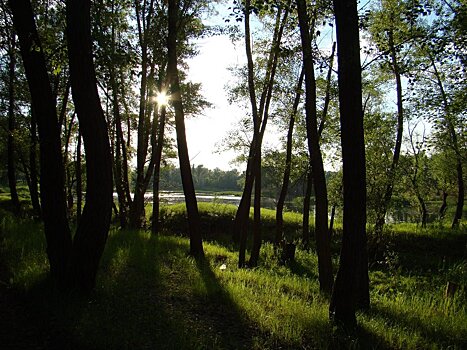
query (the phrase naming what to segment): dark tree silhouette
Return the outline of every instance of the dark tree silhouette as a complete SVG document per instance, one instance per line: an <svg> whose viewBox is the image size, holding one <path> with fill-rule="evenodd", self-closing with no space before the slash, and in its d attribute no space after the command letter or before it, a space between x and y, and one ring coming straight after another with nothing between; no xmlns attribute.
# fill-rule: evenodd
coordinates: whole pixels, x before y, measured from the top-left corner
<svg viewBox="0 0 467 350"><path fill-rule="evenodd" d="M67 0L66 5L67 37L70 72L73 99L78 117L85 150L87 183L85 204L73 243L73 248L70 260L70 269L69 273L71 286L87 290L93 289L99 262L106 242L110 224L112 205L112 171L110 147L105 118L100 104L92 55L92 45L90 19L91 0Z"/></svg>
<svg viewBox="0 0 467 350"><path fill-rule="evenodd" d="M42 212L47 243L47 252L50 265L50 271L52 278L61 284L64 282L67 273L68 259L72 244L71 236L66 215L66 206L64 186L63 158L61 153L60 134L55 102L50 83L43 52L34 20L34 16L30 0L10 0L9 4L12 11L14 24L19 40L21 53L32 101L32 107L37 119L40 143L40 166L41 174L40 179Z"/></svg>
<svg viewBox="0 0 467 350"><path fill-rule="evenodd" d="M90 1L67 1L67 32L71 79L75 106L79 119L86 152L87 180L86 203L73 243L66 215L66 205L64 185L64 170L60 139L60 124L58 120L54 97L48 75L44 56L34 19L34 14L29 0L12 0L8 2L12 10L14 23L19 38L21 53L32 100L32 107L37 119L39 130L41 178L40 176L42 209L51 276L61 287L77 289L87 292L93 288L98 265L106 240L110 223L112 196L112 177L110 157L110 148L104 116L100 105L92 59L90 27Z"/></svg>
<svg viewBox="0 0 467 350"><path fill-rule="evenodd" d="M309 20L305 0L296 0L300 30L303 58L303 65L305 73L305 103L307 138L310 157L310 161L313 177L316 210L315 215L315 233L317 249L320 289L327 293L331 292L333 281L333 277L330 244L330 237L328 229L328 210L326 182L323 162L319 142L316 103L316 84L314 72L314 59L312 51L311 42Z"/></svg>
<svg viewBox="0 0 467 350"><path fill-rule="evenodd" d="M196 257L204 257L204 254L200 229L200 220L190 164L185 130L184 115L183 107L177 63L177 30L179 22L179 1L175 0L169 0L168 5L168 41L167 45L168 51L168 79L170 88L171 96L170 100L175 111L175 119L179 160L182 182L187 210L190 239L190 254Z"/></svg>
<svg viewBox="0 0 467 350"><path fill-rule="evenodd" d="M343 221L343 236L339 270L334 285L330 306L330 316L337 322L346 325L352 325L356 323L355 312L358 307L369 307L368 262L366 243L366 188L362 96L358 17L356 1L334 0L334 7L336 22L338 54L338 76L343 167L344 206Z"/></svg>

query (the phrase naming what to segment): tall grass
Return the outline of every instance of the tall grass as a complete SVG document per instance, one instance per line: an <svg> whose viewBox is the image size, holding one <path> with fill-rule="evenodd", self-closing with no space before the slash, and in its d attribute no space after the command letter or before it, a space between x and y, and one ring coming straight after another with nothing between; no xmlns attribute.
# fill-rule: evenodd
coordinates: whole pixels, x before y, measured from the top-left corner
<svg viewBox="0 0 467 350"><path fill-rule="evenodd" d="M317 278L317 260L315 252L297 249L295 262L280 266L273 246L267 242L262 248L259 267L254 269L237 269L237 253L230 247L219 244L213 235L205 244L206 262L199 262L188 256L189 244L187 237L171 235L151 236L149 232L112 230L102 260L95 292L90 298L84 299L71 295L66 296L52 291L46 280L48 266L45 254L45 243L41 226L26 220L20 221L4 216L0 228L3 239L2 253L6 253L6 261L10 269L9 286L26 297L29 312L36 314L36 320L44 320L59 336L52 332L52 343L78 349L317 349L364 348L393 349L403 348L424 349L463 349L467 343L467 317L466 302L467 267L461 235L445 236L442 245L434 233L405 233L389 247L390 254L370 271L372 308L358 316L360 327L351 332L343 332L328 321L328 299L319 293ZM460 286L454 298L444 298L444 288L449 280L454 281ZM225 220L231 213L229 207L219 207L217 213L205 213L201 215L225 215ZM175 218L177 206L170 211Z"/></svg>

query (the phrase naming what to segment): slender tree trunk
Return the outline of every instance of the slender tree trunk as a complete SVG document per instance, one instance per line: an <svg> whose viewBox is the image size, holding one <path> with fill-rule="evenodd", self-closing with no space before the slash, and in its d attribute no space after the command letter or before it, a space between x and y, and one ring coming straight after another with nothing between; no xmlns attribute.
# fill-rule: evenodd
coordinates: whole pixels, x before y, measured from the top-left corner
<svg viewBox="0 0 467 350"><path fill-rule="evenodd" d="M33 108L31 108L31 128L30 126L31 133L31 137L29 153L30 183L31 181L30 190L31 200L34 212L37 218L41 218L41 205L39 199L38 179L37 168L37 122L35 112Z"/></svg>
<svg viewBox="0 0 467 350"><path fill-rule="evenodd" d="M451 227L452 229L459 228L460 223L462 216L464 201L465 194L465 190L463 178L463 173L462 162L460 156L461 155L457 155L456 164L458 191L456 210Z"/></svg>
<svg viewBox="0 0 467 350"><path fill-rule="evenodd" d="M144 181L145 177L144 170L148 148L147 125L147 90L149 61L148 52L148 38L153 12L153 0L150 0L149 10L146 14L146 7L140 8L139 1L135 0L135 6L139 38L139 42L141 47L141 78L138 122L137 139L137 154L136 181L134 191L134 195L131 207L130 218L130 226L133 228L141 228L144 222L144 192L145 194Z"/></svg>
<svg viewBox="0 0 467 350"><path fill-rule="evenodd" d="M246 183L241 203L242 207L239 206L234 227L240 229L240 236L241 238L239 256L239 267L244 266L249 208L253 186L253 182L255 182L254 216L253 237L253 246L249 263L250 266L256 266L258 261L261 244L261 217L260 213L261 199L261 155L262 141L268 119L268 112L272 94L281 38L288 16L288 10L286 10L281 22L281 17L282 9L278 7L273 38L268 60L267 65L263 88L258 109L256 97L252 49L251 44L250 19L250 13L251 1L246 1L244 11L245 19L245 42L248 70L248 86L253 118L253 139L251 145L246 175Z"/></svg>
<svg viewBox="0 0 467 350"><path fill-rule="evenodd" d="M67 202L68 214L70 218L73 210L74 201L72 189L73 185L73 180L70 167L68 163L69 156L69 152L68 152L71 136L73 126L75 117L74 113L65 129L65 139L63 157L63 162L65 170L64 169L65 183L65 189L67 198ZM64 106L63 109L67 109Z"/></svg>
<svg viewBox="0 0 467 350"><path fill-rule="evenodd" d="M234 222L234 242L236 236L239 235L239 261L238 265L240 269L245 266L245 261L247 238L247 233L249 216L251 201L251 197L254 181L253 169L254 163L253 159L256 140L254 135L250 150L247 164L245 185Z"/></svg>
<svg viewBox="0 0 467 350"><path fill-rule="evenodd" d="M455 152L456 162L456 168L457 178L458 192L456 208L455 214L453 220L451 227L453 229L459 227L462 216L464 201L465 191L462 162L462 157L460 153L458 142L458 137L453 123L451 119L450 112L450 108L444 87L434 59L430 56L431 63L434 70L437 81L442 97L445 115L444 117L451 139L452 148L453 148Z"/></svg>
<svg viewBox="0 0 467 350"><path fill-rule="evenodd" d="M427 217L428 215L426 206L425 202L423 198L420 194L417 194L417 198L419 203L420 209L421 222L421 226L422 228L426 228L427 222Z"/></svg>
<svg viewBox="0 0 467 350"><path fill-rule="evenodd" d="M82 174L81 157L82 159L81 150L81 141L82 139L80 130L78 130L77 142L76 159L76 184L77 206L77 224L79 224L81 218L82 212Z"/></svg>
<svg viewBox="0 0 467 350"><path fill-rule="evenodd" d="M185 131L184 115L177 64L178 60L177 51L177 32L179 20L179 2L176 0L168 0L168 7L168 78L169 84L171 88L171 101L175 111L175 119L179 161L186 206L187 207L188 223L190 238L190 254L198 258L204 258L204 253L200 229L200 220L191 170Z"/></svg>
<svg viewBox="0 0 467 350"><path fill-rule="evenodd" d="M117 83L115 78L115 74L112 67L110 70L110 79L112 87L112 108L115 121L115 166L114 177L119 206L119 218L121 227L125 228L127 224L127 218L129 206L125 192L125 182L123 174L122 151L126 152L123 137L120 112L118 104L118 94Z"/></svg>
<svg viewBox="0 0 467 350"><path fill-rule="evenodd" d="M330 219L329 232L331 236L333 232L334 223L335 219L336 206L338 205L334 204L333 203L331 210L331 215Z"/></svg>
<svg viewBox="0 0 467 350"><path fill-rule="evenodd" d="M155 152L155 156L153 183L153 196L152 229L152 233L157 235L160 231L160 224L159 220L160 204L159 194L160 176L160 171L164 139L164 135L166 118L166 107L161 105L160 119L158 129L157 144L155 150L153 147L153 152Z"/></svg>
<svg viewBox="0 0 467 350"><path fill-rule="evenodd" d="M312 52L311 43L309 20L307 13L305 0L297 0L297 8L301 37L305 75L306 97L305 106L306 112L307 138L311 164L313 171L313 177L315 197L315 233L317 249L320 287L321 291L327 293L331 293L333 278L330 245L330 238L328 228L328 213L327 192L324 168L319 142L316 105L316 83L314 73L314 60Z"/></svg>
<svg viewBox="0 0 467 350"><path fill-rule="evenodd" d="M357 1L334 0L338 49L338 76L340 111L343 170L344 203L343 236L340 263L333 289L329 311L331 318L337 322L348 326L356 324L355 312L358 307L369 307L368 259L366 245L366 189L365 154L363 125L361 74Z"/></svg>
<svg viewBox="0 0 467 350"><path fill-rule="evenodd" d="M307 248L309 247L310 239L310 226L309 222L310 214L311 202L311 198L313 187L313 176L311 167L309 167L306 176L305 192L304 199L303 208L302 231L302 242L304 247Z"/></svg>
<svg viewBox="0 0 467 350"><path fill-rule="evenodd" d="M9 75L8 92L9 96L8 113L8 126L7 149L8 160L7 161L7 167L8 181L10 192L10 197L15 213L20 213L20 204L17 190L17 186L15 156L15 140L14 142L16 126L14 109L15 101L15 93L14 89L15 85L15 74L16 60L15 56L16 36L12 29L12 31L9 46Z"/></svg>
<svg viewBox="0 0 467 350"><path fill-rule="evenodd" d="M377 210L374 231L377 236L381 236L384 227L386 214L392 197L398 163L399 161L402 142L403 132L404 116L403 105L402 86L401 71L400 69L393 37L392 31L388 32L389 39L388 43L390 52L392 69L395 77L396 83L397 107L397 129L396 138L392 162L389 170L386 188L382 200L381 205Z"/></svg>
<svg viewBox="0 0 467 350"><path fill-rule="evenodd" d="M74 239L69 274L69 286L88 292L94 287L96 274L109 231L113 199L112 172L111 155L109 141L108 130L98 95L96 78L92 56L92 45L90 19L91 0L67 0L66 12L69 64L73 98L79 122L85 148L87 181L85 206Z"/></svg>
<svg viewBox="0 0 467 350"><path fill-rule="evenodd" d="M261 243L261 179L261 146L259 145L256 150L255 155L255 174L254 203L254 207L253 238L253 242L249 261L248 263L249 267L257 267L260 253Z"/></svg>
<svg viewBox="0 0 467 350"><path fill-rule="evenodd" d="M448 194L447 192L443 190L442 197L442 203L438 211L438 216L439 220L445 219L444 218L447 208L447 200Z"/></svg>
<svg viewBox="0 0 467 350"><path fill-rule="evenodd" d="M259 115L256 98L253 62L251 42L250 19L250 13L251 1L247 0L245 3L244 13L245 43L248 71L248 84L250 103L252 108L253 130L253 138L250 147L249 156L246 173L245 185L240 204L237 211L234 229L240 231L239 267L245 266L245 256L249 211L251 200L251 196L255 179L256 167L255 153L258 148L260 124Z"/></svg>
<svg viewBox="0 0 467 350"><path fill-rule="evenodd" d="M53 95L42 48L34 20L34 16L30 0L8 0L13 14L13 20L19 39L22 58L31 95L33 110L37 117L40 142L40 163L41 175L40 179L42 211L44 222L44 227L47 243L47 253L50 265L50 272L53 279L62 286L67 274L68 259L72 244L71 237L66 215L66 207L64 185L64 177L60 139L60 132Z"/></svg>
<svg viewBox="0 0 467 350"><path fill-rule="evenodd" d="M286 161L281 190L280 193L276 208L276 226L275 245L278 246L283 238L283 210L287 193L290 178L292 155L293 132L295 121L295 117L297 113L298 107L300 100L304 76L304 71L302 68L300 75L297 85L295 97L289 122L286 145Z"/></svg>
<svg viewBox="0 0 467 350"><path fill-rule="evenodd" d="M118 86L116 74L116 66L110 61L109 68L109 78L112 91L112 109L115 126L115 134L114 171L114 176L115 186L118 198L119 208L118 215L121 229L127 227L129 204L125 191L125 187L129 185L125 183L124 170L122 152L126 153L125 141L124 141L122 129L122 120L119 105ZM115 22L112 20L111 29L111 52L114 57L116 54L116 39ZM111 6L112 14L115 14L115 8L114 1L112 1Z"/></svg>

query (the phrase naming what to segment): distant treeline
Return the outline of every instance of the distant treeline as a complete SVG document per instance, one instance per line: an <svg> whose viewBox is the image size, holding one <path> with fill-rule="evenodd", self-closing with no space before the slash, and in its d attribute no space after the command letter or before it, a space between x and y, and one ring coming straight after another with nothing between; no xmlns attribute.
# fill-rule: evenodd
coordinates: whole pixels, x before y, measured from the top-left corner
<svg viewBox="0 0 467 350"><path fill-rule="evenodd" d="M213 169L209 169L201 165L192 165L192 174L195 187L197 191L214 191L223 192L236 191L240 192L243 191L245 175L236 169L228 170L222 170L218 168ZM161 190L170 191L175 191L182 190L182 185L180 173L180 169L172 165L169 165L161 168L160 179L160 186ZM271 167L264 167L262 173L262 194L267 197L275 198L279 195L281 183L281 179ZM302 197L304 196L306 185L305 173L293 179L288 192L288 198ZM326 172L326 179L330 178L335 172Z"/></svg>

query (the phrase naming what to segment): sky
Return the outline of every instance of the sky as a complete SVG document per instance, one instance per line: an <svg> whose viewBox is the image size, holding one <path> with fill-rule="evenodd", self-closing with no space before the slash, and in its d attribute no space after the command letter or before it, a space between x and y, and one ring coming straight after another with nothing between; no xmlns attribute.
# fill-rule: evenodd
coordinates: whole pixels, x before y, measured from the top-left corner
<svg viewBox="0 0 467 350"><path fill-rule="evenodd" d="M188 61L189 68L188 79L196 83L202 83L202 92L204 97L213 104L213 108L205 110L203 115L185 119L187 140L191 164L196 166L201 165L211 169L218 168L225 170L237 169L243 170L244 165L231 163L235 157L234 151L225 151L219 152L219 143L242 117L246 111L236 105L229 105L225 86L234 81L234 77L230 74L228 68L233 66L246 64L246 55L243 41L233 43L227 35L219 35L200 39L196 42L199 54ZM280 137L272 124L269 123L263 143L263 147L277 148L280 143ZM217 5L218 14L213 14L203 20L208 25L222 25L226 16L228 4ZM332 44L332 29L322 31L321 39L329 43L329 49ZM254 17L251 17L253 30L260 28ZM320 47L324 44L320 42Z"/></svg>
<svg viewBox="0 0 467 350"><path fill-rule="evenodd" d="M218 145L235 123L245 112L237 106L229 104L224 86L234 79L228 70L229 66L246 63L244 49L240 44L234 45L227 36L216 36L201 39L198 44L199 55L189 60L189 72L188 77L191 81L202 83L202 93L206 100L212 103L213 107L204 111L203 115L185 119L186 131L191 163L196 166L201 164L208 168L213 169L217 167L223 170L229 170L236 167L229 163L234 159L235 155L233 151L218 153Z"/></svg>

